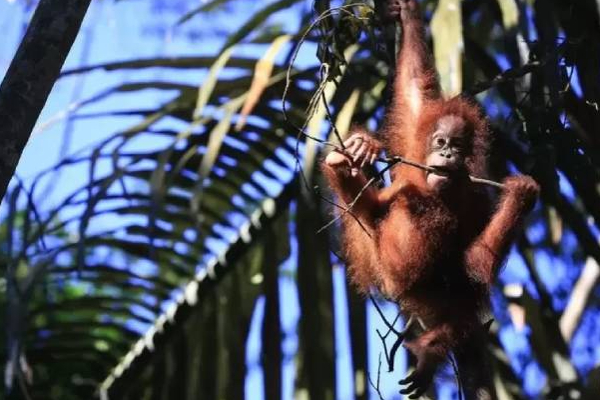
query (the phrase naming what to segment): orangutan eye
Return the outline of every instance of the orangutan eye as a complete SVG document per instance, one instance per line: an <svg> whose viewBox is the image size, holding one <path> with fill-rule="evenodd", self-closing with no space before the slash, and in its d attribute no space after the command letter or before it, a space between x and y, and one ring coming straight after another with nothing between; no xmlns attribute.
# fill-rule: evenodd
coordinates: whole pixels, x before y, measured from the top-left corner
<svg viewBox="0 0 600 400"><path fill-rule="evenodd" d="M456 148L462 148L464 147L464 143L462 139L459 137L455 138L454 137L451 141L451 145Z"/></svg>

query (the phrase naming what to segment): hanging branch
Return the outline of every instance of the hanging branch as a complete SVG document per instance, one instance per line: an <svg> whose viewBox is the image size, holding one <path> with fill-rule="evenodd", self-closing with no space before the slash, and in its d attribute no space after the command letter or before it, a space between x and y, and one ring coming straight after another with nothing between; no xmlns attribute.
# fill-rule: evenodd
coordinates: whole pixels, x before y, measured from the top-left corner
<svg viewBox="0 0 600 400"><path fill-rule="evenodd" d="M438 168L429 166L412 161L406 159L400 156L394 156L390 158L380 159L376 159L380 162L393 163L402 163L414 167L421 169L427 172L432 173L443 176L448 176L449 173ZM500 183L495 181L482 178L476 177L472 175L467 175L469 179L472 183L489 185L500 189L504 189L504 185Z"/></svg>
<svg viewBox="0 0 600 400"><path fill-rule="evenodd" d="M372 303L381 319L387 327L387 331L384 335L377 329L376 331L383 345L384 353L388 367L388 372L394 372L395 356L400 346L404 341L408 333L415 323L416 322L420 324L423 329L424 327L420 320L412 315L410 315L403 328L401 331L396 330L394 326L401 314L399 312L394 320L390 323L383 313L376 300L371 296L369 296ZM396 339L392 345L389 351L388 351L386 339L392 332L396 337Z"/></svg>

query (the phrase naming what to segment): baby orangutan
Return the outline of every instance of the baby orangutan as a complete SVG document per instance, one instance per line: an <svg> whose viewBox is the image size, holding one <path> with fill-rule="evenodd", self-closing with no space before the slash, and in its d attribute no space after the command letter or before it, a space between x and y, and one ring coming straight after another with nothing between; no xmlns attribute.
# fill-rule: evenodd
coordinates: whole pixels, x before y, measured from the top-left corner
<svg viewBox="0 0 600 400"><path fill-rule="evenodd" d="M423 23L416 0L389 0L389 12L403 27L401 48L398 56L392 103L387 111L387 120L382 132L383 144L364 130L356 128L344 144L345 152L332 151L325 159L322 170L331 188L343 203L354 206L343 217L344 251L353 280L361 291L367 292L371 286L377 287L383 294L399 303L406 314L417 317L424 322L427 331L405 345L417 359L415 372L399 383L407 386L400 392L416 399L426 391L439 364L446 360L450 351L455 353L466 399L496 399L484 359L485 331L481 322L482 315L488 309L490 288L524 218L534 205L539 191L537 183L525 175L505 178L503 191L495 210L485 188L469 180L469 175L486 177L489 134L486 118L473 103L461 97L443 99L425 40ZM374 163L383 148L391 156L397 155L434 168L440 173L431 173L403 164L392 167L392 185L381 189L370 187L358 196L368 180L362 170L365 165Z"/></svg>

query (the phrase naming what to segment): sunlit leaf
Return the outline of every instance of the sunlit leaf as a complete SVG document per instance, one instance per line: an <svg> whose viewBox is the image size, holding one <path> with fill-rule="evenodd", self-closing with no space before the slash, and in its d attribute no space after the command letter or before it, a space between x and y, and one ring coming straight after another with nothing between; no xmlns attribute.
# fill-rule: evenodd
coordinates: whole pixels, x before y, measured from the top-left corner
<svg viewBox="0 0 600 400"><path fill-rule="evenodd" d="M203 114L204 108L208 102L210 97L217 82L218 76L228 61L235 47L229 47L223 51L210 69L207 77L203 80L199 90L193 117L198 118Z"/></svg>
<svg viewBox="0 0 600 400"><path fill-rule="evenodd" d="M458 94L462 91L462 60L463 48L461 2L460 0L441 0L438 4L433 16L431 23L431 27L434 46L435 64L440 77L440 83L443 90L446 95L451 96Z"/></svg>
<svg viewBox="0 0 600 400"><path fill-rule="evenodd" d="M226 4L234 0L211 0L200 6L184 14L177 22L178 25L186 22L198 14L213 11Z"/></svg>
<svg viewBox="0 0 600 400"><path fill-rule="evenodd" d="M502 18L504 27L508 30L516 27L518 23L519 19L519 11L518 6L515 0L498 0L498 3L501 9L502 13Z"/></svg>
<svg viewBox="0 0 600 400"><path fill-rule="evenodd" d="M327 113L327 109L324 103L329 104L337 89L336 83L333 80L325 79L322 83L314 98L314 109L308 110L307 121L307 130L310 137L317 138L321 138L321 124ZM315 140L307 140L303 160L303 166L306 179L310 182L313 168L315 164L318 150L318 142ZM351 60L358 48L357 46L351 46L343 52L345 60ZM340 66L340 75L346 71L346 66ZM327 70L325 74L327 77Z"/></svg>
<svg viewBox="0 0 600 400"><path fill-rule="evenodd" d="M261 95L267 86L273 70L275 58L280 51L282 47L290 41L291 37L290 35L284 35L275 39L274 41L262 58L257 62L251 86L241 111L238 121L235 126L235 130L241 130L246 122L247 117L252 111L260 99Z"/></svg>

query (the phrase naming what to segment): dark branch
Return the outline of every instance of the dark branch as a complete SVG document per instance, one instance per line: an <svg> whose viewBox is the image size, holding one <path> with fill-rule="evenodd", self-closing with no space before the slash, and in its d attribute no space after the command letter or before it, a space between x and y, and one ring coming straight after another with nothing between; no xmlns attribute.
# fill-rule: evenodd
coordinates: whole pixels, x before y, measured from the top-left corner
<svg viewBox="0 0 600 400"><path fill-rule="evenodd" d="M4 196L7 186L13 175L21 154L35 124L75 39L91 0L41 0L0 87L0 124L2 131L0 138L0 199Z"/></svg>

